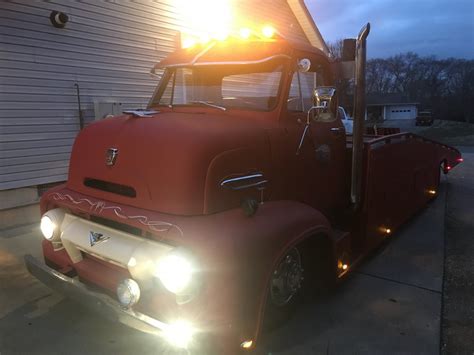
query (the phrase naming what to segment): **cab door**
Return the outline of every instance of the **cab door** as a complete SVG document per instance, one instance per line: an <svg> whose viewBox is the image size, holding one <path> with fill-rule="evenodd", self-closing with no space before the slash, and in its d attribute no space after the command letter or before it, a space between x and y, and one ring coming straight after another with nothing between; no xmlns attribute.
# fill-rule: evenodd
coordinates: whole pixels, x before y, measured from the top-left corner
<svg viewBox="0 0 474 355"><path fill-rule="evenodd" d="M314 117L310 114L310 124L305 136L303 137L308 110L312 107L313 88L320 83L325 83L321 72L300 72L294 71L287 100L286 127L291 140L296 148L293 153L291 166L295 171L293 175L296 181L302 201L310 204L322 212L329 218L334 217L345 204L347 174L345 170L346 164L346 136L344 126L339 115L335 114L330 116ZM301 148L299 146L302 139Z"/></svg>

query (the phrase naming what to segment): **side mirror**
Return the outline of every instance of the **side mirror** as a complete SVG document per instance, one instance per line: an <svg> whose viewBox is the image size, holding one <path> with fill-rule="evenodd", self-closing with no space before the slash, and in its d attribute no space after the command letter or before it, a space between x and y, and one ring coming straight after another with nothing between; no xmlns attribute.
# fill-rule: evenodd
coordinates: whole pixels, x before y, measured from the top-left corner
<svg viewBox="0 0 474 355"><path fill-rule="evenodd" d="M336 92L336 88L327 86L316 87L313 91L313 105L307 112L307 118L305 126L295 155L299 155L309 128L311 124L311 118L320 121L324 121L328 122L332 121L336 119L337 110L338 106Z"/></svg>
<svg viewBox="0 0 474 355"><path fill-rule="evenodd" d="M308 115L314 111L315 113L314 119L324 121L331 121L336 118L337 110L337 102L336 87L322 86L320 87L316 87L313 91L313 107L308 111Z"/></svg>

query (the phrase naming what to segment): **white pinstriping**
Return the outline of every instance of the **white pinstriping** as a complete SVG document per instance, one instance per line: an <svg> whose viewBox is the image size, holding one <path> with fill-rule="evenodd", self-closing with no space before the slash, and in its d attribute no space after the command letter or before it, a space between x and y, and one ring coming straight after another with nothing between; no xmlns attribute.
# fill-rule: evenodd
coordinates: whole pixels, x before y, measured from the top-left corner
<svg viewBox="0 0 474 355"><path fill-rule="evenodd" d="M76 200L68 194L61 194L57 192L48 194L55 200L68 200L74 204L79 205L85 202L90 205L89 209L94 212L101 214L105 210L113 210L116 216L122 219L136 219L142 224L154 231L159 232L164 232L168 231L173 228L176 228L182 236L184 235L180 227L171 223L159 221L149 221L147 216L128 216L122 213L122 208L118 206L107 206L105 202L101 201L93 202L87 198L83 198Z"/></svg>

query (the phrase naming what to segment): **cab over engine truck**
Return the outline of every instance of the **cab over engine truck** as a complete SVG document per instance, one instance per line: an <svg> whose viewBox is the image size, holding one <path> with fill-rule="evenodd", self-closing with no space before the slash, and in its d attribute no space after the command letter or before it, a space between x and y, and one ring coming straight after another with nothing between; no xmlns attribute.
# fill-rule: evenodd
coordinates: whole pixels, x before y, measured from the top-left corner
<svg viewBox="0 0 474 355"><path fill-rule="evenodd" d="M28 255L24 258L29 271L44 283L103 315L137 329L161 336L175 346L200 349L211 344L221 354L254 348L263 327L281 323L304 296L323 292L353 270L361 259L392 235L400 226L436 196L441 172L447 173L462 160L459 150L410 133L364 137L366 38L370 30L367 24L356 40L346 41L345 56L355 60L356 91L353 135L347 135L337 113L338 101L334 84L341 65L316 48L281 38L215 41L174 52L156 66L163 74L146 111L134 111L93 123L82 130L74 143L67 182L48 191L41 200L44 263Z"/></svg>

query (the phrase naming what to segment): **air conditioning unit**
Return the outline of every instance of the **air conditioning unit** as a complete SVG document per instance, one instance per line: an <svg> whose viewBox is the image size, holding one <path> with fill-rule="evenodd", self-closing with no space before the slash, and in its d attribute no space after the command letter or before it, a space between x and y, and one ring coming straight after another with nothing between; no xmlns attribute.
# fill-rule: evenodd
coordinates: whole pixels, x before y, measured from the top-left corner
<svg viewBox="0 0 474 355"><path fill-rule="evenodd" d="M106 101L108 102L94 102L94 104L95 120L99 120L105 118L109 116L114 116L122 114L122 103L120 102Z"/></svg>

